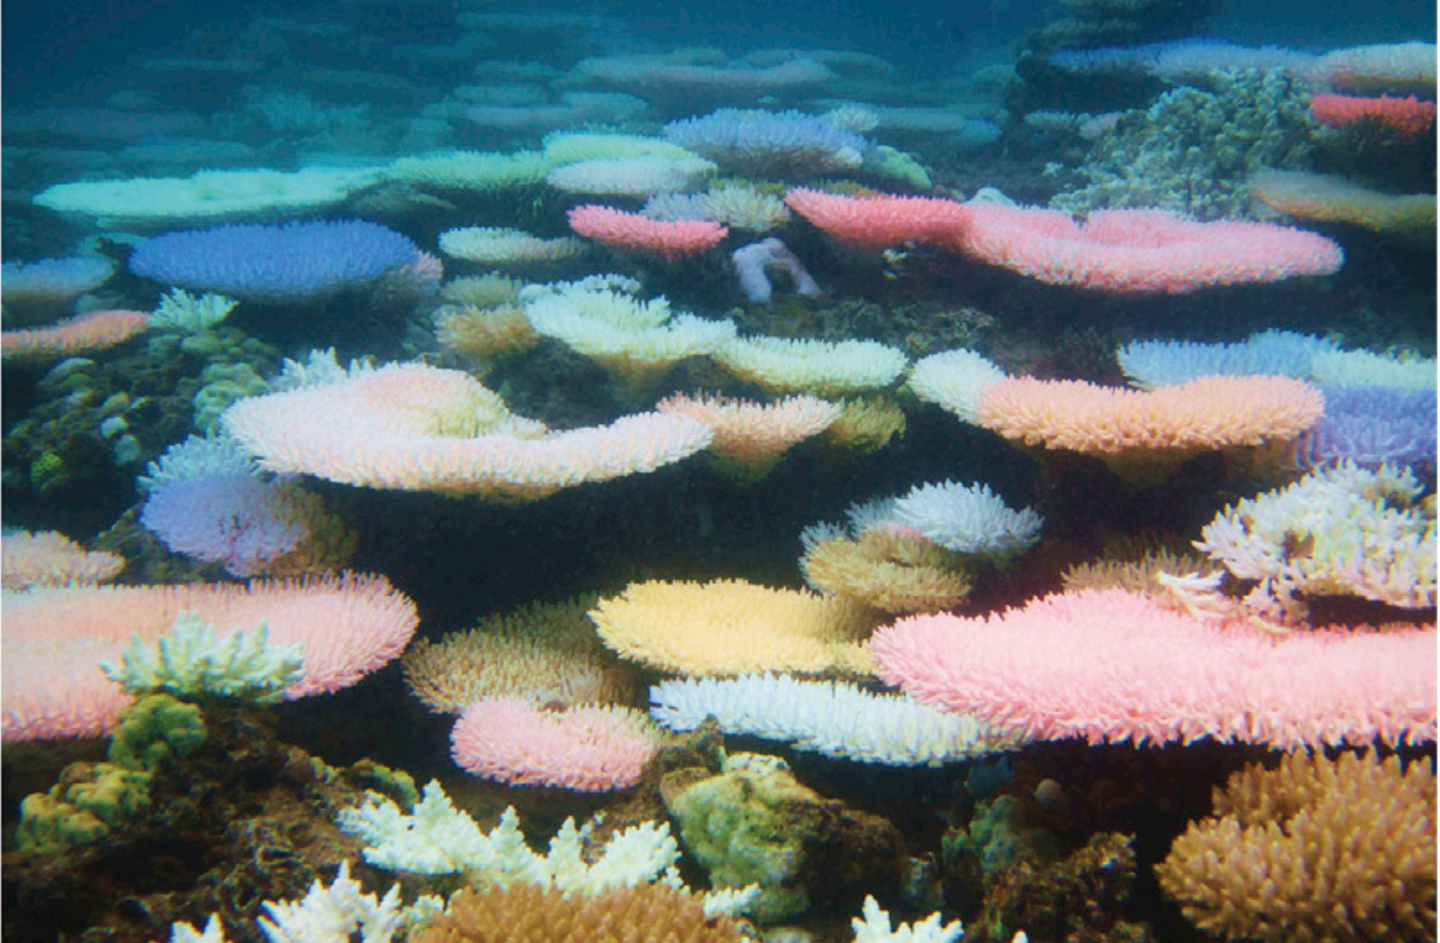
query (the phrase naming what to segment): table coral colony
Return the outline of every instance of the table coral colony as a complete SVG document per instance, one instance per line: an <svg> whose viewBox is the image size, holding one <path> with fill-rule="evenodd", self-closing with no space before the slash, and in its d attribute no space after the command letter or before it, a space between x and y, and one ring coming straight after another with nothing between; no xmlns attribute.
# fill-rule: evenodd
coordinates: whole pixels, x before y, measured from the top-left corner
<svg viewBox="0 0 1440 943"><path fill-rule="evenodd" d="M127 33L125 69L50 88L51 61L7 82L1 644L6 939L182 943L680 941L1421 943L1436 940L1436 686L1435 45L1418 41L1300 51L1193 37L1224 31L1208 3L1079 3L1022 38L999 4L963 49L890 51L860 30L827 49L829 23L766 10L776 48L737 49L728 6L695 7L683 29L649 30L644 17L373 0L193 27L179 42ZM1385 34L1434 30L1388 7ZM1314 11L1286 29L1328 35ZM898 36L910 9L885 11Z"/></svg>

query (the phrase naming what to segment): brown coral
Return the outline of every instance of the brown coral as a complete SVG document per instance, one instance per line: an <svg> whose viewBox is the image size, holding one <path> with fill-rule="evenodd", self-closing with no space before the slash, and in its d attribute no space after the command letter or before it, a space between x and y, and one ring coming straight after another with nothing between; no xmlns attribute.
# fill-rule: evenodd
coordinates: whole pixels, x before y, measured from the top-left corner
<svg viewBox="0 0 1440 943"><path fill-rule="evenodd" d="M591 597L558 603L534 604L483 619L477 627L447 636L439 641L418 640L403 657L405 679L412 692L432 710L441 713L457 713L482 698L496 696L526 697L542 704L627 703L634 699L634 672L602 645L585 613L596 599Z"/></svg>
<svg viewBox="0 0 1440 943"><path fill-rule="evenodd" d="M446 913L427 924L413 939L418 943L552 943L563 940L590 943L737 943L745 939L736 921L728 917L706 918L700 897L663 884L646 884L596 895L567 898L555 890L529 884L518 884L509 887L465 888L451 897Z"/></svg>
<svg viewBox="0 0 1440 943"><path fill-rule="evenodd" d="M1358 943L1362 941L1434 941L1436 937L1436 793L1433 763L1413 762L1405 770L1397 756L1381 762L1372 754L1343 753L1335 762L1318 755L1291 753L1272 771L1255 764L1231 776L1224 788L1215 790L1215 816L1191 824L1156 870L1162 887L1180 902L1185 915L1201 929L1219 937L1275 943Z"/></svg>
<svg viewBox="0 0 1440 943"><path fill-rule="evenodd" d="M960 568L961 556L904 531L882 526L869 528L857 539L831 539L815 543L800 560L800 567L810 585L824 592L836 594L890 613L929 612L952 607L965 598L971 587L967 574Z"/></svg>

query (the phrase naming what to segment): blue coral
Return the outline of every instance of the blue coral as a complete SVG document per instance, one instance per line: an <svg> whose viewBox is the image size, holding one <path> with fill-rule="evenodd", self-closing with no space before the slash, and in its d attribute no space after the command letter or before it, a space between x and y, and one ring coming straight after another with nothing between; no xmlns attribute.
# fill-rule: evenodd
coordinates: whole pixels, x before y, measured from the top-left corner
<svg viewBox="0 0 1440 943"><path fill-rule="evenodd" d="M419 249L410 239L379 224L357 220L333 222L293 222L279 226L251 224L172 232L151 239L133 251L128 264L133 273L174 286L217 293L252 302L281 303L319 299L345 289L361 286L418 261Z"/></svg>
<svg viewBox="0 0 1440 943"><path fill-rule="evenodd" d="M1183 383L1203 376L1220 375L1233 376L1274 375L1305 379L1311 375L1311 363L1317 353L1338 350L1338 346L1329 340L1282 330L1268 330L1253 335L1244 342L1215 344L1167 341L1146 341L1129 343L1117 353L1120 366L1136 385L1145 388Z"/></svg>
<svg viewBox="0 0 1440 943"><path fill-rule="evenodd" d="M1312 467L1348 460L1365 467L1375 468L1385 462L1400 465L1433 467L1436 460L1437 438L1437 404L1433 390L1409 391L1380 386L1348 387L1324 386L1325 416L1301 438L1299 453L1301 462Z"/></svg>

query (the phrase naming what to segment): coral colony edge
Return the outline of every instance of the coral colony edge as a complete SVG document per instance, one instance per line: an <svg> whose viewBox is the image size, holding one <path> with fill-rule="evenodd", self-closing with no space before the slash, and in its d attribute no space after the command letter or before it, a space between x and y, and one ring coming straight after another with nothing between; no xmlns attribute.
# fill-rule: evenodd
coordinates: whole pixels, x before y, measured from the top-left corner
<svg viewBox="0 0 1440 943"><path fill-rule="evenodd" d="M265 0L207 10L112 0L5 9L0 411L1 934L10 943L1436 943L1436 50L1432 8L1183 0L995 0L988 4L610 4L507 9L481 0Z"/></svg>

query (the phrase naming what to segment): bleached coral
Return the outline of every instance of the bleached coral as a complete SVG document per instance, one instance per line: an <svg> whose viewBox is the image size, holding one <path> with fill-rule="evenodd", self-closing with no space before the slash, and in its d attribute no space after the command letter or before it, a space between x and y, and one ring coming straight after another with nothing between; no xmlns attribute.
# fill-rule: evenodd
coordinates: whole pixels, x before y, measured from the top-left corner
<svg viewBox="0 0 1440 943"><path fill-rule="evenodd" d="M665 680L651 687L651 715L665 727L683 732L695 729L709 716L715 717L724 733L787 741L797 749L850 760L894 766L933 766L1017 747L1022 738L1000 732L965 714L941 712L903 695L871 693L853 684L799 679L782 675L750 674L724 679L694 678Z"/></svg>
<svg viewBox="0 0 1440 943"><path fill-rule="evenodd" d="M893 503L895 520L917 530L928 539L947 549L964 553L1011 553L1020 551L1036 542L1043 520L1033 509L1013 510L985 484L966 486L952 480L935 484L919 485Z"/></svg>
<svg viewBox="0 0 1440 943"><path fill-rule="evenodd" d="M976 352L966 349L957 349L927 356L915 362L906 385L920 400L936 404L969 423L977 422L980 397L986 388L1006 378L1006 374L998 367Z"/></svg>
<svg viewBox="0 0 1440 943"><path fill-rule="evenodd" d="M151 326L177 333L197 333L208 329L226 318L239 303L233 299L210 293L201 294L198 298L179 288L175 288L161 297L159 307L149 315Z"/></svg>
<svg viewBox="0 0 1440 943"><path fill-rule="evenodd" d="M1435 606L1436 572L1436 519L1433 501L1423 500L1423 488L1410 470L1399 471L1387 464L1371 471L1347 461L1309 474L1292 485L1229 505L1204 529L1196 547L1224 565L1235 578L1257 582L1242 600L1240 614L1267 625L1285 625L1304 617L1307 608L1297 595L1351 595L1406 608L1427 608ZM1180 584L1180 594L1200 611L1229 611L1213 580L1204 586Z"/></svg>
<svg viewBox="0 0 1440 943"><path fill-rule="evenodd" d="M511 227L466 227L444 231L439 238L439 247L447 256L468 261L498 265L533 262L549 262L573 257L588 251L588 244L573 237L545 239Z"/></svg>
<svg viewBox="0 0 1440 943"><path fill-rule="evenodd" d="M394 885L382 899L372 893L364 894L358 881L350 877L348 861L342 863L332 884L327 889L317 878L305 897L297 901L267 902L263 905L268 916L258 918L257 922L271 943L350 943L357 940L361 943L389 943L402 921L399 884Z"/></svg>
<svg viewBox="0 0 1440 943"><path fill-rule="evenodd" d="M631 388L642 388L675 363L685 358L711 353L736 335L733 321L709 321L687 313L673 313L667 300L661 296L644 302L634 297L634 288L618 277L529 287L520 294L527 318L538 333L554 338L595 361Z"/></svg>
<svg viewBox="0 0 1440 943"><path fill-rule="evenodd" d="M137 478L137 484L143 490L148 491L175 481L196 479L222 475L256 475L259 467L237 440L227 434L212 430L201 436L192 435L183 441L170 446L158 458L147 465L147 474Z"/></svg>
<svg viewBox="0 0 1440 943"><path fill-rule="evenodd" d="M583 853L593 824L577 827L571 817L551 841L546 856L538 855L528 848L513 806L506 809L496 827L486 834L468 814L457 809L437 781L430 781L409 816L387 797L371 792L359 807L342 811L337 822L342 830L366 841L365 860L378 867L428 874L468 873L470 880L507 886L517 883L532 883L569 893L590 894L658 879L677 861L680 852L667 823L645 822L614 834L588 864Z"/></svg>
<svg viewBox="0 0 1440 943"><path fill-rule="evenodd" d="M908 361L902 352L875 341L855 340L837 342L769 337L734 338L721 346L713 356L731 374L774 392L799 392L822 396L838 395L888 386L902 373Z"/></svg>
<svg viewBox="0 0 1440 943"><path fill-rule="evenodd" d="M302 645L277 646L269 644L268 627L263 623L253 633L236 630L221 636L194 611L183 611L177 616L169 634L159 638L154 645L145 644L137 634L124 651L121 664L101 663L105 674L131 694L164 691L187 700L212 697L254 700L263 704L278 701L286 689L304 676Z"/></svg>
<svg viewBox="0 0 1440 943"><path fill-rule="evenodd" d="M852 918L852 927L855 932L855 943L957 943L964 935L962 923L958 920L942 925L939 911L913 924L904 923L893 929L889 913L881 908L873 896L867 896L863 905L862 918Z"/></svg>

